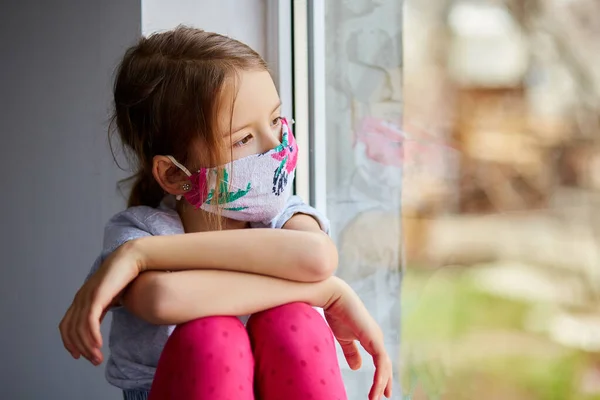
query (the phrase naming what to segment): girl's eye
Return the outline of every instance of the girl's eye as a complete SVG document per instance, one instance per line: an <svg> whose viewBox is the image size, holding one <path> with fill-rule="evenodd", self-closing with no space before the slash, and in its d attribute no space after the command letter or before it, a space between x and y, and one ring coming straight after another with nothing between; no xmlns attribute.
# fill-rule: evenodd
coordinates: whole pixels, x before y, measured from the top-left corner
<svg viewBox="0 0 600 400"><path fill-rule="evenodd" d="M276 126L280 124L282 120L282 117L278 117L274 119L271 122L272 126Z"/></svg>
<svg viewBox="0 0 600 400"><path fill-rule="evenodd" d="M241 147L247 144L252 140L253 136L250 134L249 134L239 141L233 144L235 145L232 146L237 147Z"/></svg>

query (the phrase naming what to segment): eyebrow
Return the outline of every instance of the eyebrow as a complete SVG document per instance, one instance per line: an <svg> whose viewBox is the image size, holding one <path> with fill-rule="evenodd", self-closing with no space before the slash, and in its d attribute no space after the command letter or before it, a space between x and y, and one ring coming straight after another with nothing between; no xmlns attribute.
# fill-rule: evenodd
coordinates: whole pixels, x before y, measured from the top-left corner
<svg viewBox="0 0 600 400"><path fill-rule="evenodd" d="M231 130L231 134L235 133L244 129L248 128L251 124L247 124L243 126L235 129L233 129ZM282 104L281 99L273 109L270 114L274 113L274 112L282 106ZM224 135L228 135L230 133L228 132Z"/></svg>

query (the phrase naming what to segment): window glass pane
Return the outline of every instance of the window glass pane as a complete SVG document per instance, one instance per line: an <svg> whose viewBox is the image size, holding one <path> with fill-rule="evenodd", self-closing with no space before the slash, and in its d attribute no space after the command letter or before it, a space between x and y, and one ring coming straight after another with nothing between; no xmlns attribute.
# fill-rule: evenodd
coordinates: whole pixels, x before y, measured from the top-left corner
<svg viewBox="0 0 600 400"><path fill-rule="evenodd" d="M325 25L326 57L327 212L332 222L332 234L337 242L340 253L339 275L353 286L384 330L388 350L398 369L400 314L401 248L400 211L403 154L401 124L402 114L402 0L327 0ZM364 354L364 362L361 371L350 371L342 357L340 359L350 399L365 399L373 380L372 361ZM398 385L394 398L401 398Z"/></svg>

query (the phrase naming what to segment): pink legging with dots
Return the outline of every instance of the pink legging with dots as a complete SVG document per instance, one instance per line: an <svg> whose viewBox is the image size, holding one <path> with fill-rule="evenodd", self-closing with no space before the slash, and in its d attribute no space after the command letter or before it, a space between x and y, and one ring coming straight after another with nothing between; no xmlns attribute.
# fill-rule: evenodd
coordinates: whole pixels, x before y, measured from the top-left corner
<svg viewBox="0 0 600 400"><path fill-rule="evenodd" d="M347 400L336 355L333 334L320 314L305 303L292 303L251 315L246 328L236 317L211 317L195 320L177 327L167 342L161 356L148 400L210 400Z"/></svg>

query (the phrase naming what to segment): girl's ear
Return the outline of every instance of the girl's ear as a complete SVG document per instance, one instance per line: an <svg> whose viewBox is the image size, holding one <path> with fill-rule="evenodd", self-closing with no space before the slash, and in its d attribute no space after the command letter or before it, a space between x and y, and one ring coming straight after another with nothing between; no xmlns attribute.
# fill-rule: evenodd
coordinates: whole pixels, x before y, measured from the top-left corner
<svg viewBox="0 0 600 400"><path fill-rule="evenodd" d="M152 172L154 177L165 192L176 196L185 194L188 189L189 191L189 179L187 175L173 163L169 157L165 156L155 156L153 159L153 163Z"/></svg>

